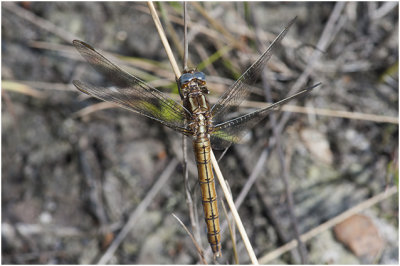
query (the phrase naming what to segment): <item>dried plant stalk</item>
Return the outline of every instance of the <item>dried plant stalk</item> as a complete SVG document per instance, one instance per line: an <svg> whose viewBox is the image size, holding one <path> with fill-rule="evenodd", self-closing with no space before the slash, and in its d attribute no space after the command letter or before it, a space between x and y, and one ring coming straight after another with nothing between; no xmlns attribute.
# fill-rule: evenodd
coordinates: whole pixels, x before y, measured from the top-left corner
<svg viewBox="0 0 400 266"><path fill-rule="evenodd" d="M225 197L227 201L232 213L240 234L244 242L247 251L253 264L258 264L258 262L245 230L231 196L230 197L229 191L225 183L225 179L224 179L214 155L211 149L211 156L212 164L219 182L222 188ZM161 39L175 74L175 76L179 78L181 74L166 37L156 11L152 2L149 1L148 4L152 17L156 26Z"/></svg>

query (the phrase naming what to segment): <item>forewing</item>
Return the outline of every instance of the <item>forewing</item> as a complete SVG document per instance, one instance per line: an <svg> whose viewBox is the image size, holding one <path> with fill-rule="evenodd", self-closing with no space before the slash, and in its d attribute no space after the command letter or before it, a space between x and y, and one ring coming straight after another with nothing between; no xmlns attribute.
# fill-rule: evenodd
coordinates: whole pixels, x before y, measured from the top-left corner
<svg viewBox="0 0 400 266"><path fill-rule="evenodd" d="M268 48L259 58L256 62L252 64L232 86L223 94L221 96L217 102L212 108L213 122L220 123L224 121L224 116L227 111L235 112L238 107L242 102L243 100L247 98L250 92L250 87L256 81L264 67L266 63L271 57L272 53L284 37L289 29L296 19L296 18L290 21L283 31L278 35Z"/></svg>
<svg viewBox="0 0 400 266"><path fill-rule="evenodd" d="M108 60L89 45L81 41L74 40L73 45L79 52L90 64L94 68L100 73L106 77L116 85L109 88L98 86L94 86L76 80L72 83L82 92L99 99L105 101L113 102L122 107L155 120L169 127L179 131L185 134L190 134L190 133L184 121L186 113L190 114L182 105L167 97L159 91L138 78L126 72Z"/></svg>
<svg viewBox="0 0 400 266"><path fill-rule="evenodd" d="M224 149L228 147L232 142L234 143L239 142L246 133L256 125L263 119L272 111L277 110L281 106L289 101L304 95L310 92L315 87L320 85L320 83L308 88L303 90L293 95L275 103L263 109L258 110L220 124L215 125L213 132L211 136L211 143L213 148L218 149Z"/></svg>

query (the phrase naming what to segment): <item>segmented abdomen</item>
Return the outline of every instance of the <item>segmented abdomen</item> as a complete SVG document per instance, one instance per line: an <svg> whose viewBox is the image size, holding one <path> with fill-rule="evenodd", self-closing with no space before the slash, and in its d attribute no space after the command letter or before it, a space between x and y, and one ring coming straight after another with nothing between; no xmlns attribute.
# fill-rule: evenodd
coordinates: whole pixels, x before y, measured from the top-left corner
<svg viewBox="0 0 400 266"><path fill-rule="evenodd" d="M207 231L208 241L213 251L214 255L218 256L221 254L220 233L219 215L217 203L217 198L213 173L212 171L210 151L211 147L210 140L207 138L198 138L193 141L195 155L198 171L199 184L201 189L203 209L204 209L205 220L207 225Z"/></svg>

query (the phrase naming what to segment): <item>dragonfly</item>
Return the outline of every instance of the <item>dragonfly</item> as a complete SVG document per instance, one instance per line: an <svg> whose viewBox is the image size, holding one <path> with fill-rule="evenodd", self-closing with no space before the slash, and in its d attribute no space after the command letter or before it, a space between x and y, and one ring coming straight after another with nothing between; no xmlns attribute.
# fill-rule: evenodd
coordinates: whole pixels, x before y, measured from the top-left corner
<svg viewBox="0 0 400 266"><path fill-rule="evenodd" d="M211 108L206 96L209 92L207 86L205 74L195 69L186 69L177 81L178 88L182 103L177 102L155 88L131 74L123 70L106 58L87 43L77 40L73 40L73 45L93 68L112 82L114 86L110 87L94 86L75 79L73 83L79 91L101 100L114 103L119 106L154 120L172 129L192 138L195 158L198 171L198 180L200 188L205 221L207 228L207 238L215 258L221 256L221 241L219 215L214 177L211 162L211 147L215 149L226 149L230 144L239 142L246 133L268 115L272 111L291 100L307 94L319 84L312 86L262 109L257 110L233 119L226 119L231 112L238 110L240 104L250 93L250 88L258 78L266 63L271 57L273 52L280 43L297 18L293 18L277 36L267 49L220 97Z"/></svg>

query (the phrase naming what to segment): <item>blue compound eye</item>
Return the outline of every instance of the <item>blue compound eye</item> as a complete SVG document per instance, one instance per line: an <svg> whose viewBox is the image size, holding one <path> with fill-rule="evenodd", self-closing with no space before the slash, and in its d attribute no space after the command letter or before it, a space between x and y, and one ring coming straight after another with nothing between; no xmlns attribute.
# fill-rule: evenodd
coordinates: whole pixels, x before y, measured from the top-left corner
<svg viewBox="0 0 400 266"><path fill-rule="evenodd" d="M183 85L189 82L194 78L193 74L189 73L184 73L184 75L183 73L179 79L179 83L182 85Z"/></svg>
<svg viewBox="0 0 400 266"><path fill-rule="evenodd" d="M195 73L194 74L194 78L199 79L197 80L205 81L206 78L204 73L202 72L197 72Z"/></svg>

